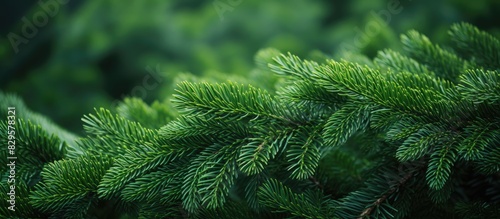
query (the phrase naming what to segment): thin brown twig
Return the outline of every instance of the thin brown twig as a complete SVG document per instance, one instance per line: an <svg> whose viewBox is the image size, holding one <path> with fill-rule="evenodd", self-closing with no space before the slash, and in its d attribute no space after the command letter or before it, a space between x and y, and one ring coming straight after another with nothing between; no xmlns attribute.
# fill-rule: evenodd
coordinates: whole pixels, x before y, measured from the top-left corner
<svg viewBox="0 0 500 219"><path fill-rule="evenodd" d="M404 177L400 179L397 185L396 185L386 193L379 198L368 208L364 210L358 218L358 219L362 219L368 217L376 207L383 203L387 198L395 192L397 191L397 187L398 188L408 181L414 173L415 172L408 172Z"/></svg>
<svg viewBox="0 0 500 219"><path fill-rule="evenodd" d="M310 175L309 180L312 181L315 185L316 186L322 190L324 190L324 186L313 176L311 176Z"/></svg>

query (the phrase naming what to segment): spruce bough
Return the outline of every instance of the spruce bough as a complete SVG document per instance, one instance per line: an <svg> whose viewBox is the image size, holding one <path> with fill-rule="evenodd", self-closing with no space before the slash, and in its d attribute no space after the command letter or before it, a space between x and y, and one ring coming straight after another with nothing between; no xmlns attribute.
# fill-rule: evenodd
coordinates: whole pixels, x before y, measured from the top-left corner
<svg viewBox="0 0 500 219"><path fill-rule="evenodd" d="M8 202L2 202L1 216L11 218L490 218L500 214L500 41L495 37L468 24L462 23L450 27L451 48L433 44L427 37L413 30L401 37L404 51L383 50L369 63L363 65L342 60L307 61L290 54L278 54L276 50L268 49L258 53L258 64L279 76L275 92L233 82L217 83L203 83L183 82L178 85L172 101L179 113L161 104L148 105L138 99L128 98L114 111L99 109L82 119L87 136L80 138L64 131L42 116L29 111L16 96L0 93L1 107L16 106L19 115L16 125L17 134L18 172L16 184L16 212L8 210ZM2 111L0 130L2 145L7 145L7 115ZM7 163L7 150L2 146L0 159ZM3 167L2 183L8 178L8 166ZM3 195L10 191L5 182L0 185ZM265 66L262 60L272 60Z"/></svg>

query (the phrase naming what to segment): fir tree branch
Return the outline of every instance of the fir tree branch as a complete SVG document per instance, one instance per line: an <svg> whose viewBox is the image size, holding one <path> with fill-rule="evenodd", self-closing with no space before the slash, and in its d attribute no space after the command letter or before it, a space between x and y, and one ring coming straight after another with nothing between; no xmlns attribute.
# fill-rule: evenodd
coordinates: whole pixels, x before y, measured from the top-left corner
<svg viewBox="0 0 500 219"><path fill-rule="evenodd" d="M371 207L367 208L362 212L358 218L359 219L368 218L374 209L380 205L384 202L394 193L402 186L413 176L414 172L409 172L401 178L397 183L396 185L392 186L392 188L375 201L372 203Z"/></svg>

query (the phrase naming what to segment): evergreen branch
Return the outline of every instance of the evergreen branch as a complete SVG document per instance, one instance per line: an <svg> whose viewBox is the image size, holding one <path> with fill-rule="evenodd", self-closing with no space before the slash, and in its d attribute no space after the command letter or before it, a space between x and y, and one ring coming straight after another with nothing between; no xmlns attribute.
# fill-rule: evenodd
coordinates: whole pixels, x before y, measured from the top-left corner
<svg viewBox="0 0 500 219"><path fill-rule="evenodd" d="M112 161L109 157L103 156L86 156L71 160L63 160L54 162L47 165L42 172L43 181L37 184L34 190L30 196L31 203L37 208L45 212L59 211L69 207L83 200L94 196L97 192L98 186L100 181L108 169L112 165Z"/></svg>
<svg viewBox="0 0 500 219"><path fill-rule="evenodd" d="M365 209L360 215L358 219L368 218L372 214L373 210L379 206L383 203L393 194L398 191L400 187L401 187L413 176L414 172L408 172L407 174L402 177L396 185L392 186L392 188L377 199L370 205L370 207Z"/></svg>
<svg viewBox="0 0 500 219"><path fill-rule="evenodd" d="M405 190L404 187L414 188L415 183L410 183L410 180L419 176L426 163L421 161L409 163L400 163L392 160L388 162L381 163L374 169L375 173L370 174L370 178L364 182L365 186L355 191L351 192L346 196L339 200L340 208L337 209L336 213L337 217L346 218L375 217L376 218L394 218L394 215L399 211L390 202L395 200L402 201L405 200L398 200L399 194Z"/></svg>
<svg viewBox="0 0 500 219"><path fill-rule="evenodd" d="M289 53L288 55L282 55L274 58L275 64L269 64L271 70L280 75L291 76L289 84L285 84L282 89L278 93L279 95L299 104L299 106L305 106L309 104L314 104L332 106L339 104L346 101L346 98L334 93L328 91L323 87L316 84L312 77L320 66L315 62L303 60ZM323 107L318 107L315 109L322 108Z"/></svg>
<svg viewBox="0 0 500 219"><path fill-rule="evenodd" d="M106 198L110 198L117 195L126 185L136 178L151 171L156 168L167 164L188 155L193 152L193 149L185 148L177 148L173 146L164 146L161 148L155 149L158 151L152 151L145 153L137 153L133 151L130 151L121 158L116 160L114 164L107 172L100 183L98 191L99 197Z"/></svg>
<svg viewBox="0 0 500 219"><path fill-rule="evenodd" d="M379 51L373 62L380 68L387 68L392 70L397 73L400 72L409 72L415 74L422 74L430 76L435 76L435 73L429 70L425 65L421 64L415 60L404 55L398 52L388 49L382 51Z"/></svg>
<svg viewBox="0 0 500 219"><path fill-rule="evenodd" d="M239 157L237 161L239 166L240 170L244 173L251 175L257 174L263 171L270 160L274 158L277 154L285 149L289 143L290 140L294 134L293 130L285 128L284 130L271 130L268 136L264 136L256 138L249 138L249 143L241 147Z"/></svg>
<svg viewBox="0 0 500 219"><path fill-rule="evenodd" d="M264 170L265 167L271 158L271 146L268 141L261 139L258 138L254 139L249 139L251 140L247 145L242 146L239 158L238 159L238 164L241 171L246 174L251 175L257 174Z"/></svg>
<svg viewBox="0 0 500 219"><path fill-rule="evenodd" d="M34 125L43 127L44 132L48 135L54 135L67 145L67 148L65 149L68 153L67 155L71 157L75 157L83 154L83 150L77 146L76 142L78 136L62 128L55 124L46 117L34 112L30 110L26 107L24 102L17 96L12 94L6 94L0 91L0 105L1 109L6 109L9 107L15 107L17 113L16 117L26 122L30 122ZM7 118L7 111L3 110L0 110L0 115L2 119Z"/></svg>
<svg viewBox="0 0 500 219"><path fill-rule="evenodd" d="M43 117L30 112L16 96L0 94L0 106L16 106L23 115L18 117L15 136L19 163L16 167L16 213L6 209L9 203L4 202L0 214L1 218L90 218L95 217L172 218L266 218L287 217L320 218L438 218L468 217L489 218L498 215L500 164L500 108L499 40L467 24L458 24L449 31L459 55L431 43L428 38L414 31L401 37L408 56L389 50L379 52L373 63L361 54L344 54L352 62L327 60L316 62L303 60L292 54L277 56L278 50L262 50L256 58L261 76L270 70L284 77L276 96L254 87L236 84L180 83L173 99L182 115L171 122L172 113L162 104L147 105L140 99L129 98L118 106L118 116L103 108L83 117L84 127L89 136L79 140L74 147L65 134L57 133L59 129ZM3 119L0 124L0 143L6 144L8 127ZM5 165L0 179L8 180L11 173ZM6 159L9 148L1 148L0 156ZM0 191L6 193L13 189L2 183Z"/></svg>
<svg viewBox="0 0 500 219"><path fill-rule="evenodd" d="M174 96L173 102L177 104L177 108L183 113L189 114L193 116L211 115L215 118L225 118L239 121L240 120L249 118L252 120L256 120L262 117L276 120L287 123L295 123L288 118L282 106L267 93L266 91L249 86L238 85L231 82L227 84L220 84L196 83L183 82L178 85L177 92Z"/></svg>
<svg viewBox="0 0 500 219"><path fill-rule="evenodd" d="M242 182L246 182L246 185L244 191L245 195L244 196L250 208L255 209L257 210L261 208L259 201L258 191L260 186L266 181L269 179L268 173L266 172L261 172L261 173L254 175L250 177L241 177Z"/></svg>
<svg viewBox="0 0 500 219"><path fill-rule="evenodd" d="M428 184L431 189L438 190L442 189L445 184L449 178L454 164L457 159L457 154L453 144L447 145L439 145L434 151L431 155L428 166L426 177Z"/></svg>
<svg viewBox="0 0 500 219"><path fill-rule="evenodd" d="M396 157L399 161L403 162L413 160L417 160L424 156L428 151L432 150L432 147L440 143L445 139L449 138L451 134L449 131L444 131L440 128L432 124L428 124L414 133L405 140L402 145L398 148L396 153Z"/></svg>
<svg viewBox="0 0 500 219"><path fill-rule="evenodd" d="M163 166L156 171L149 173L143 175L137 178L131 183L126 185L122 191L120 195L124 201L131 202L135 201L144 202L153 201L161 199L162 201L167 200L173 200L180 197L180 188L181 168L171 165L167 166ZM163 192L169 188L173 187L176 189L169 189L170 192L166 194Z"/></svg>
<svg viewBox="0 0 500 219"><path fill-rule="evenodd" d="M458 76L468 67L468 63L453 53L443 49L437 45L432 44L430 40L425 36L415 31L410 31L405 35L401 35L401 40L404 46L405 51L414 59L421 63L425 63L428 67L440 77L453 82L457 82Z"/></svg>
<svg viewBox="0 0 500 219"><path fill-rule="evenodd" d="M324 126L323 138L326 143L324 144L332 147L336 147L344 143L353 135L358 131L363 131L367 126L369 122L370 118L370 106L368 105L350 103L345 105L339 110L334 113L328 120Z"/></svg>
<svg viewBox="0 0 500 219"><path fill-rule="evenodd" d="M330 61L328 65L322 66L318 73L314 76L319 84L323 86L330 91L344 95L356 100L364 100L368 99L382 106L389 108L393 110L412 115L416 117L423 117L429 120L438 120L442 118L447 118L453 116L448 106L449 102L446 102L443 95L436 90L423 88L417 89L405 86L405 84L398 84L397 81L389 80L377 71L369 68L350 63Z"/></svg>
<svg viewBox="0 0 500 219"><path fill-rule="evenodd" d="M407 125L401 121L405 121L412 118L404 114L405 113L391 111L390 109L379 107L374 107L371 113L370 119L370 123L369 125L371 129L386 133L386 139L390 141L394 135L393 134L395 131L398 132ZM396 129L393 127L400 126Z"/></svg>
<svg viewBox="0 0 500 219"><path fill-rule="evenodd" d="M200 203L201 199L198 186L201 176L206 173L207 169L207 165L209 161L210 156L214 156L214 154L219 150L221 146L217 144L213 144L205 149L200 154L190 161L191 165L187 169L186 174L183 181L182 188L182 203L184 208L189 212L194 212L201 207Z"/></svg>
<svg viewBox="0 0 500 219"><path fill-rule="evenodd" d="M498 174L500 171L500 147L498 147L500 144L500 129L495 129L490 132L491 137L488 145L486 145L485 149L481 151L481 155L482 159L475 161L476 167L479 172L487 174Z"/></svg>
<svg viewBox="0 0 500 219"><path fill-rule="evenodd" d="M466 136L460 143L458 147L458 152L461 157L467 161L472 160L478 160L482 158L482 153L489 144L491 144L497 131L493 130L496 124L486 121L482 120L478 120L469 126L465 127L462 135Z"/></svg>
<svg viewBox="0 0 500 219"><path fill-rule="evenodd" d="M208 166L205 174L202 175L199 180L199 191L203 196L201 202L209 208L215 208L223 206L229 193L229 189L234 185L235 180L238 176L236 159L239 152L239 148L245 141L237 141L227 146L223 147L220 151L216 152L218 156L214 156L214 160L212 160L207 164Z"/></svg>
<svg viewBox="0 0 500 219"><path fill-rule="evenodd" d="M106 153L112 155L118 155L140 153L147 153L153 150L153 146L158 131L145 128L140 124L126 119L118 115L112 115L110 111L102 108L99 110L95 110L95 115L92 114L86 115L82 118L86 132L92 136L82 139L77 142L81 148L86 148L88 154L93 153Z"/></svg>
<svg viewBox="0 0 500 219"><path fill-rule="evenodd" d="M306 179L314 174L319 163L320 157L319 145L321 145L320 134L320 130L316 127L301 127L297 134L293 136L290 142L290 148L288 149L286 157L289 164L286 171L291 171L291 176L293 179L297 179L301 180Z"/></svg>
<svg viewBox="0 0 500 219"><path fill-rule="evenodd" d="M311 81L304 81L300 80L298 81L294 81L287 86L285 86L280 90L278 90L278 96L284 98L290 102L295 103L300 107L313 106L317 109L325 110L325 108L335 108L346 101L346 98L337 94L328 91L323 87L319 86Z"/></svg>
<svg viewBox="0 0 500 219"><path fill-rule="evenodd" d="M470 24L466 23L459 23L451 26L449 33L453 43L455 47L462 56L469 59L478 65L483 67L487 69L496 70L500 69L500 41L492 35L478 29Z"/></svg>
<svg viewBox="0 0 500 219"><path fill-rule="evenodd" d="M263 205L276 209L276 212L288 212L296 216L303 218L332 218L332 215L326 214L324 212L329 212L328 209L321 209L327 206L322 206L321 203L323 203L322 197L312 197L313 193L308 193L298 194L294 193L291 189L287 187L280 182L274 179L270 179L261 186L258 192L259 199Z"/></svg>
<svg viewBox="0 0 500 219"><path fill-rule="evenodd" d="M190 141L191 138L205 138L210 136L207 142L214 142L212 138L218 138L214 136L219 136L226 139L229 136L233 136L236 138L242 138L248 135L249 130L243 123L232 121L228 121L224 119L212 119L201 117L191 117L181 116L161 128L158 133L164 141L178 142L184 139L188 142L195 142L200 143L205 141Z"/></svg>
<svg viewBox="0 0 500 219"><path fill-rule="evenodd" d="M166 105L160 104L157 100L150 106L145 103L142 99L137 98L126 98L117 106L116 110L120 116L124 118L138 123L147 128L154 129L159 128L164 125L174 117Z"/></svg>
<svg viewBox="0 0 500 219"><path fill-rule="evenodd" d="M17 175L31 185L37 184L35 183L39 181L39 175L45 163L59 160L64 158L66 151L66 143L61 141L56 135L51 134L49 135L40 125L36 125L29 121L24 121L24 119L17 119L13 129L9 129L6 120L0 120L0 144L6 146L1 148L0 149L1 160L5 163L9 163L8 157L17 157L17 163L16 167L19 172ZM15 154L12 154L8 147L8 141L14 142L15 148ZM0 170L5 173L9 171L9 166L3 164ZM13 135L8 135L9 132Z"/></svg>
<svg viewBox="0 0 500 219"><path fill-rule="evenodd" d="M135 122L130 121L118 115L113 116L109 110L101 108L100 110L95 109L95 115L90 114L83 117L82 120L85 123L84 128L87 133L103 139L108 143L105 145L96 145L97 148L105 146L110 147L117 147L116 151L122 153L124 149L134 150L137 146L150 144L154 140L157 133L153 130L145 128L140 124Z"/></svg>
<svg viewBox="0 0 500 219"><path fill-rule="evenodd" d="M457 87L458 91L467 99L477 104L481 103L494 104L500 104L500 71L486 71L479 69L475 70L467 70L464 74L460 76L460 83Z"/></svg>
<svg viewBox="0 0 500 219"><path fill-rule="evenodd" d="M224 142L216 143L202 151L198 156L193 159L189 167L182 186L182 201L185 208L190 212L195 212L203 204L210 208L215 208L223 205L230 189L237 177L237 166L236 161L240 146L246 143L243 140L232 142Z"/></svg>
<svg viewBox="0 0 500 219"><path fill-rule="evenodd" d="M438 78L428 74L418 74L407 72L401 72L388 75L388 79L393 81L397 84L406 88L412 89L416 91L426 89L424 90L433 91L438 96L443 96L447 94L451 89L455 89L454 85L450 82L446 80Z"/></svg>
<svg viewBox="0 0 500 219"><path fill-rule="evenodd" d="M298 57L289 53L286 55L282 54L279 56L274 58L274 62L277 64L269 64L270 69L277 74L291 76L305 81L310 80L310 78L314 73L319 65L315 62L312 61L302 60Z"/></svg>

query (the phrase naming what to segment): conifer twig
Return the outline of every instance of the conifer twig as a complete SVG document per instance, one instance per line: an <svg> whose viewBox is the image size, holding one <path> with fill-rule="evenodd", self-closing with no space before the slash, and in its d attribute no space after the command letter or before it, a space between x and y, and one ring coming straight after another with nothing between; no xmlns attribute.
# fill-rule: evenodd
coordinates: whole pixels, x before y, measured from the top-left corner
<svg viewBox="0 0 500 219"><path fill-rule="evenodd" d="M309 179L311 181L315 184L315 187L316 185L319 189L324 190L324 186L313 176L310 176Z"/></svg>
<svg viewBox="0 0 500 219"><path fill-rule="evenodd" d="M383 203L387 198L395 192L397 191L397 187L398 188L408 181L410 179L414 172L408 172L404 177L400 179L398 183L391 189L386 193L379 198L374 202L373 202L372 206L364 210L358 218L359 219L361 219L369 217L372 212L375 208L376 207Z"/></svg>

